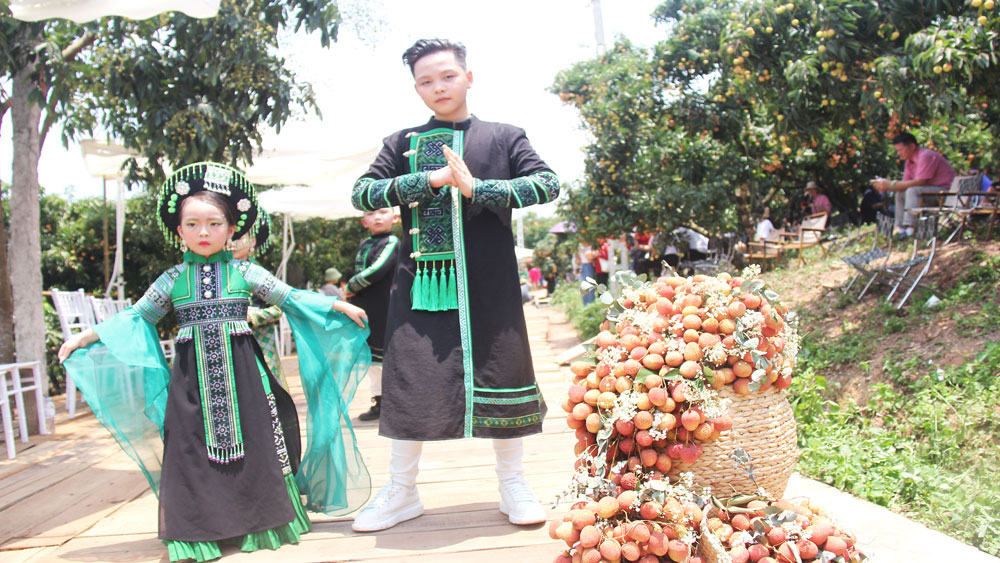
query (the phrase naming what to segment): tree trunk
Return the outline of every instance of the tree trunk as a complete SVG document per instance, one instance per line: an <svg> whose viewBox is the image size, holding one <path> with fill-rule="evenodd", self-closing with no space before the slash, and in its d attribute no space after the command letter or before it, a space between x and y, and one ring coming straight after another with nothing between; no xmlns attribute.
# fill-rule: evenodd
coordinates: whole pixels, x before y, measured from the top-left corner
<svg viewBox="0 0 1000 563"><path fill-rule="evenodd" d="M15 358L13 310L13 302L8 265L7 240L7 231L4 225L4 216L2 202L2 196L0 196L0 363L13 363Z"/></svg>
<svg viewBox="0 0 1000 563"><path fill-rule="evenodd" d="M12 82L13 116L13 164L11 210L10 249L18 258L9 264L12 284L15 322L15 346L18 361L41 361L44 373L46 364L45 349L45 328L43 307L40 238L40 193L38 181L38 163L41 149L39 130L41 108L34 102L29 101L29 95L36 87L34 63L29 63L14 75ZM29 423L37 433L37 417L28 416ZM28 413L36 412L33 404L26 407ZM24 44L38 38L30 37L19 43ZM48 381L47 376L43 376L43 381Z"/></svg>

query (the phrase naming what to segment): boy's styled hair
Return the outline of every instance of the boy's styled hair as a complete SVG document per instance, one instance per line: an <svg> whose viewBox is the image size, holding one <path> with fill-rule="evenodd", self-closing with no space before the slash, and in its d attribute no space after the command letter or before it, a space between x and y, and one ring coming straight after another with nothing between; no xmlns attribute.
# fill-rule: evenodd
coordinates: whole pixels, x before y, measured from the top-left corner
<svg viewBox="0 0 1000 563"><path fill-rule="evenodd" d="M466 63L467 50L463 44L444 39L422 39L417 41L409 48L404 53L402 59L405 65L407 65L413 74L416 62L425 56L441 51L450 51L454 54L456 62L461 66L463 70L467 70Z"/></svg>

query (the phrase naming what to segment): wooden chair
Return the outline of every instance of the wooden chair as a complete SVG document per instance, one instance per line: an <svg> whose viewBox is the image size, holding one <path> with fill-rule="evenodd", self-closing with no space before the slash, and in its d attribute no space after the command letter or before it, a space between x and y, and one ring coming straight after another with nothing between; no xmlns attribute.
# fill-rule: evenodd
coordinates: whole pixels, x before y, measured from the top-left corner
<svg viewBox="0 0 1000 563"><path fill-rule="evenodd" d="M761 263L762 269L766 271L768 262L769 261L775 264L781 260L783 256L783 245L775 239L774 241L767 240L759 242L751 241L747 243L747 251L744 256L748 262Z"/></svg>
<svg viewBox="0 0 1000 563"><path fill-rule="evenodd" d="M779 232L782 242L783 251L797 250L800 268L805 263L802 251L813 246L819 246L825 258L826 250L822 244L829 213L821 212L809 216L805 218L795 232Z"/></svg>
<svg viewBox="0 0 1000 563"><path fill-rule="evenodd" d="M982 192L969 196L973 199L978 200L975 206L964 213L963 218L963 225L967 225L970 220L978 216L989 216L990 218L986 239L990 240L992 236L992 231L1000 210L1000 193L994 192Z"/></svg>
<svg viewBox="0 0 1000 563"><path fill-rule="evenodd" d="M93 306L81 288L75 292L52 289L51 294L63 334L64 340L91 327L96 323ZM75 417L76 405L76 387L71 378L66 377L66 399L67 410L71 418Z"/></svg>
<svg viewBox="0 0 1000 563"><path fill-rule="evenodd" d="M938 215L940 223L958 223L943 244L949 244L959 232L965 227L967 218L976 207L980 199L974 196L981 194L982 174L962 176L955 176L948 191L927 192L921 193L921 206L906 211L919 217L931 214Z"/></svg>
<svg viewBox="0 0 1000 563"><path fill-rule="evenodd" d="M0 411L8 460L15 458L15 453L12 415L10 405L10 397L14 397L15 405L18 415L19 430L22 443L28 443L27 413L24 402L23 392L34 391L39 431L42 435L50 433L46 426L44 412L44 399L42 388L41 365L39 361L32 361L0 365ZM31 377L22 377L22 370L31 370Z"/></svg>

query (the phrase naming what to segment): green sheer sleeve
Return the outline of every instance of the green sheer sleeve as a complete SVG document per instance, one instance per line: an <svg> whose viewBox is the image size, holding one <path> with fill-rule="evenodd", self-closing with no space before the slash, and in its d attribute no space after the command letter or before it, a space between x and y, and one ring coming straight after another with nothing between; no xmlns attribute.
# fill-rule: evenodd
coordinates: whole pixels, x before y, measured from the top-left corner
<svg viewBox="0 0 1000 563"><path fill-rule="evenodd" d="M97 417L123 449L138 464L157 495L163 453L162 434L170 372L160 347L155 322L170 309L170 288L182 269L175 267L162 275L136 304L95 327L100 341L76 351L64 363L68 376L72 378Z"/></svg>
<svg viewBox="0 0 1000 563"><path fill-rule="evenodd" d="M306 424L307 432L306 443L296 480L310 510L336 515L347 514L362 506L370 496L370 477L359 450L348 411L359 382L365 375L371 362L370 350L366 342L370 330L358 326L345 315L331 309L337 298L291 288L260 267L246 262L237 264L254 293L268 303L280 306L289 322L295 340L301 382L307 403Z"/></svg>

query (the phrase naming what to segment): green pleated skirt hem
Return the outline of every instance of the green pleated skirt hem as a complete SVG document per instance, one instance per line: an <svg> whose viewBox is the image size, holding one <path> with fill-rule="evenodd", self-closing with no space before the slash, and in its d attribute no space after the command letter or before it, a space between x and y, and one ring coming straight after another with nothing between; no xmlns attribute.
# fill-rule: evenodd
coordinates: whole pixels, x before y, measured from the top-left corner
<svg viewBox="0 0 1000 563"><path fill-rule="evenodd" d="M269 529L219 541L192 542L171 540L163 540L167 547L170 561L194 560L201 562L218 558L222 555L220 544L237 544L243 552L249 552L265 549L274 550L288 543L297 544L301 534L311 531L311 524L301 500L298 488L292 474L284 478L288 494L295 512L295 518L287 524Z"/></svg>

